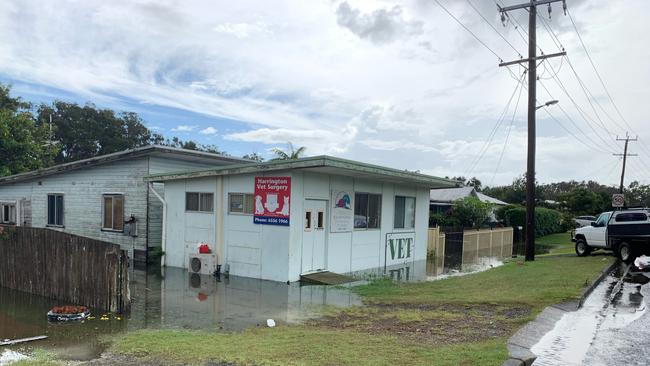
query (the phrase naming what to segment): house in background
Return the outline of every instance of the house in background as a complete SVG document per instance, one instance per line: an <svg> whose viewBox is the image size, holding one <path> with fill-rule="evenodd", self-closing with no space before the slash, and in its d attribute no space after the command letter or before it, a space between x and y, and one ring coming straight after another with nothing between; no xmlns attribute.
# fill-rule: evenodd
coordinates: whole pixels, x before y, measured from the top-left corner
<svg viewBox="0 0 650 366"><path fill-rule="evenodd" d="M453 206L453 202L457 200L472 196L478 198L483 202L493 204L493 209L489 220L493 222L496 221L495 211L498 207L507 205L507 203L486 195L479 192L473 187L469 186L469 187L446 188L440 189L432 189L430 192L430 212L433 214L443 214L449 211Z"/></svg>
<svg viewBox="0 0 650 366"><path fill-rule="evenodd" d="M319 156L294 160L224 166L202 171L153 175L146 180L164 184L166 212L163 233L164 263L168 266L186 268L193 261L197 252L197 243L206 243L211 249L223 271L233 275L286 282L299 280L301 275L325 271L345 273L381 268L392 268L411 265L416 261L426 259L428 234L429 194L431 188L453 187L456 182L436 177L326 156Z"/></svg>
<svg viewBox="0 0 650 366"><path fill-rule="evenodd" d="M146 261L148 248L161 245L163 208L162 203L164 192L162 184L147 184L143 177L154 174L202 169L250 161L216 154L159 146L148 146L54 166L39 170L0 178L0 223L24 226L43 227L118 244L136 261Z"/></svg>

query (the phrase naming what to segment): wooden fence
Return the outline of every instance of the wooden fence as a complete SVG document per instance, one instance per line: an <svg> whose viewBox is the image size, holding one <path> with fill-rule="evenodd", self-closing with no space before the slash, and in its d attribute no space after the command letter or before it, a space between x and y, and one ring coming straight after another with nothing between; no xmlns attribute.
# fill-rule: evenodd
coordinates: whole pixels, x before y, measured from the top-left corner
<svg viewBox="0 0 650 366"><path fill-rule="evenodd" d="M112 312L123 312L128 310L130 302L128 292L128 256L118 245L48 229L28 227L14 227L2 226L0 236L0 286L59 300L64 303L84 305L89 307Z"/></svg>
<svg viewBox="0 0 650 366"><path fill-rule="evenodd" d="M493 258L502 259L511 257L513 246L513 228L499 228L497 229L466 230L463 233L462 264L474 264L478 263L480 258ZM442 268L444 264L445 242L445 234L440 232L440 228L429 228L428 235L428 255L436 257L436 263Z"/></svg>

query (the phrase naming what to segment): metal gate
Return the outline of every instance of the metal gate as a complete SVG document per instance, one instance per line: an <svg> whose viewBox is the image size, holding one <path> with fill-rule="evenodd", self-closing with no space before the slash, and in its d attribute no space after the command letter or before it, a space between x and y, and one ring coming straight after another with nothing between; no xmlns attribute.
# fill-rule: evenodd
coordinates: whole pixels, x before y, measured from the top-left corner
<svg viewBox="0 0 650 366"><path fill-rule="evenodd" d="M463 246L464 232L461 230L451 230L449 231L445 231L445 238L444 261L445 269L456 269L460 271L462 263Z"/></svg>

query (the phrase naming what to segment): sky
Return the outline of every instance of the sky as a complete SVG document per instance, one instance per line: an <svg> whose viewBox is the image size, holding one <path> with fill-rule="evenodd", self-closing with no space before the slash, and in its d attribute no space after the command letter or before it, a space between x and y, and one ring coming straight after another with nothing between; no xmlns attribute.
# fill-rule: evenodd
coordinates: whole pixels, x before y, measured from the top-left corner
<svg viewBox="0 0 650 366"><path fill-rule="evenodd" d="M38 104L61 100L138 113L150 129L162 134L214 145L234 156L255 152L269 158L273 147L285 147L287 142L307 147L307 155L330 155L439 176L476 176L486 185L507 184L526 170L527 79L521 66L498 67L500 61L516 60L527 53L528 12L513 10L503 25L493 0L437 0L482 41L482 45L434 0L186 1L55 1L7 0L0 2L0 82L11 84L13 94ZM643 17L650 12L650 0L566 0L570 16L564 16L561 2L553 5L549 21L547 6L538 7L538 46L546 55L565 49L568 55L541 62L538 69L537 103L555 99L560 103L537 110L537 177L540 182L594 179L606 184L618 184L622 160L611 153L623 151L623 143L615 139L628 133L639 141L630 143L629 152L640 155L628 158L626 179L650 183L650 137L644 108L650 99L649 24ZM578 35L579 33L596 68L592 67ZM500 4L513 5L520 1L498 0Z"/></svg>

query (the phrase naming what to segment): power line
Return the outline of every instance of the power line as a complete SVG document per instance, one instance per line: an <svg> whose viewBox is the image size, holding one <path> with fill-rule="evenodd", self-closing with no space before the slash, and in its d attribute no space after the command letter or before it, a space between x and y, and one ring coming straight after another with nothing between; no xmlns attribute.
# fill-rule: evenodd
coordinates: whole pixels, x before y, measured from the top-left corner
<svg viewBox="0 0 650 366"><path fill-rule="evenodd" d="M508 145L509 137L513 126L521 96L523 89L523 84L521 89L520 87L516 104L513 112L512 117L506 136L499 158L498 162L490 181L489 185L491 186L494 179L502 161L504 153Z"/></svg>
<svg viewBox="0 0 650 366"><path fill-rule="evenodd" d="M438 0L434 0L443 10L468 32L482 45L487 49L494 55L496 56L500 63L501 61L502 63L502 58L483 41L466 26L456 17Z"/></svg>
<svg viewBox="0 0 650 366"><path fill-rule="evenodd" d="M596 135L603 143L611 148L610 142L609 142L603 138L591 124L590 121L591 117L586 114L580 107L574 99L570 94L560 79L556 75L553 79L560 88L569 99L574 106L578 111L580 116L581 116ZM549 63L549 67L554 71L553 67ZM596 123L593 120L591 121Z"/></svg>
<svg viewBox="0 0 650 366"><path fill-rule="evenodd" d="M570 12L567 9L567 13L580 42L589 60L591 65L595 72L601 84L614 108L619 116L630 130L634 130L632 128L622 114L613 99L600 74L597 69L585 44Z"/></svg>
<svg viewBox="0 0 650 366"><path fill-rule="evenodd" d="M588 148L593 150L597 152L602 152L607 153L606 151L598 149L592 145L588 144L581 139L563 125L548 109L549 108L544 108L544 110L557 124L577 141L579 142Z"/></svg>
<svg viewBox="0 0 650 366"><path fill-rule="evenodd" d="M506 114L509 109L513 99L518 89L523 88L523 79L527 73L524 72L521 78L516 85L514 90L509 99L504 109L501 113L497 121L493 127L487 139L470 165L469 169L465 171L465 176L471 175L478 164L482 159L492 141Z"/></svg>
<svg viewBox="0 0 650 366"><path fill-rule="evenodd" d="M519 56L520 58L524 58L523 57L519 51L506 39L504 35L499 32L485 16L475 7L471 1L472 0L466 0L467 2L470 6L483 20L485 22L507 43Z"/></svg>

